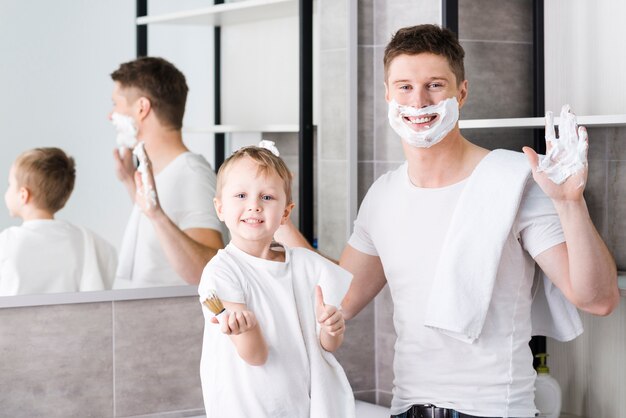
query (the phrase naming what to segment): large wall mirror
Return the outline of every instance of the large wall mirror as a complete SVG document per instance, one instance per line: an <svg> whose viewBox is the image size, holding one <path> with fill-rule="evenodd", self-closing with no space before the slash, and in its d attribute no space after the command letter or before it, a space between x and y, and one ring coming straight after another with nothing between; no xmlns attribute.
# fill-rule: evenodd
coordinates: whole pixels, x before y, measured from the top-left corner
<svg viewBox="0 0 626 418"><path fill-rule="evenodd" d="M5 0L0 6L1 47L3 58L0 74L4 82L0 115L0 135L3 151L0 155L0 175L7 179L13 162L18 155L29 149L40 147L59 147L76 160L76 183L69 201L54 217L89 229L108 242L119 252L124 232L133 205L125 189L116 178L112 153L115 148L115 130L108 118L112 105L111 94L114 85L109 76L120 64L136 58L135 2L116 0L100 4L63 0L58 2ZM294 14L270 21L265 29L255 22L239 29L235 27L222 29L223 65L232 67L223 80L224 123L233 124L298 126L297 86L297 39L298 17ZM185 143L192 152L202 154L212 165L214 160L213 109L213 27L208 25L150 25L148 32L148 54L163 57L174 63L185 75L190 89L187 102L183 133ZM148 297L178 296L194 293L192 285L177 288L119 290L69 295L0 296L0 307ZM250 33L264 33L266 37L251 38L254 45L269 45L280 54L263 63L258 55L250 55L257 62L236 66L238 43L243 42ZM207 7L206 1L190 0L173 3L163 0L148 0L149 14L153 15ZM227 142L231 148L257 142L261 133L230 134ZM0 231L23 223L2 205L0 209ZM296 153L297 133L277 133L273 135ZM266 81L269 74L279 74L286 82L278 92ZM244 77L246 96L226 94L239 86ZM243 106L250 118L233 111ZM286 30L293 31L294 37L281 36ZM296 57L286 64L285 54ZM257 70L251 76L248 70L253 65Z"/></svg>

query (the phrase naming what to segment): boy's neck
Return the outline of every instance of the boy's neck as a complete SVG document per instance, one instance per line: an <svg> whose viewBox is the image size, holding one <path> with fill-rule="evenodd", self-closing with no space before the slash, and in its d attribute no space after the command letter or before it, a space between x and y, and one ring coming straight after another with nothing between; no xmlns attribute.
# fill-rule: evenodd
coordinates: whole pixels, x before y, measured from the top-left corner
<svg viewBox="0 0 626 418"><path fill-rule="evenodd" d="M255 241L239 240L234 237L231 240L232 244L242 251L252 256L263 259L272 261L285 262L285 257L284 252L272 250L270 247L273 240L265 241Z"/></svg>
<svg viewBox="0 0 626 418"><path fill-rule="evenodd" d="M28 221L39 220L50 220L54 219L54 213L34 206L30 203L21 207L17 217L21 218L24 222Z"/></svg>

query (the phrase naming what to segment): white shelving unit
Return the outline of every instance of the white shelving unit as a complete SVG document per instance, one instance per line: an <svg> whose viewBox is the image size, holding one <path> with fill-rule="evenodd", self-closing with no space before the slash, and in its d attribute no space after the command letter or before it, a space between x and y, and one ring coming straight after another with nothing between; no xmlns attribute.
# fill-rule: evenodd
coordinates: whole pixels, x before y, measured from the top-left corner
<svg viewBox="0 0 626 418"><path fill-rule="evenodd" d="M213 125L205 128L183 128L183 133L244 133L249 132L288 133L295 133L299 132L299 125L270 125L254 126L232 125Z"/></svg>
<svg viewBox="0 0 626 418"><path fill-rule="evenodd" d="M165 14L141 17L136 19L136 25L156 24L199 25L222 26L297 15L298 11L298 2L295 0L247 0L231 3L226 3L193 10L174 12Z"/></svg>
<svg viewBox="0 0 626 418"><path fill-rule="evenodd" d="M545 119L542 117L534 117L530 118L518 118L486 119L460 120L459 125L461 129L499 128L525 128L532 129L545 127ZM577 116L577 121L579 125L587 127L603 127L626 126L626 114L619 115L606 115L584 116ZM559 124L559 117L554 117L555 126Z"/></svg>

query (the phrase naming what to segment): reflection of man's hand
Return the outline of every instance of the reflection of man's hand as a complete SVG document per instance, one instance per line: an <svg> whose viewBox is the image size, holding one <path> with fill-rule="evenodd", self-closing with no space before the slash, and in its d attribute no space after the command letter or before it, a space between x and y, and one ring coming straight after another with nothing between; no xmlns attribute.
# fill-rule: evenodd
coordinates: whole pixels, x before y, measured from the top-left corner
<svg viewBox="0 0 626 418"><path fill-rule="evenodd" d="M143 156L139 157L140 165L139 169L134 172L134 180L136 189L135 200L136 203L147 217L153 217L162 212L156 190L153 172L151 163L146 153L144 152Z"/></svg>
<svg viewBox="0 0 626 418"><path fill-rule="evenodd" d="M135 166L134 164L131 150L125 147L119 148L121 149L116 148L113 153L115 164L116 175L119 180L125 183L130 182L134 182L133 178L135 170Z"/></svg>

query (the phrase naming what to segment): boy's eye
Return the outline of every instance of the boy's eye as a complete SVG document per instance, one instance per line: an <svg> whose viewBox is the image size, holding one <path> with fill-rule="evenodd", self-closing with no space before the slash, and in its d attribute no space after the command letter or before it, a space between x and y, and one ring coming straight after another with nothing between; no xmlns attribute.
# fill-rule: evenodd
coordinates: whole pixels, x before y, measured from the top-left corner
<svg viewBox="0 0 626 418"><path fill-rule="evenodd" d="M261 196L261 199L265 201L268 201L273 199L273 197L269 195L265 195Z"/></svg>

